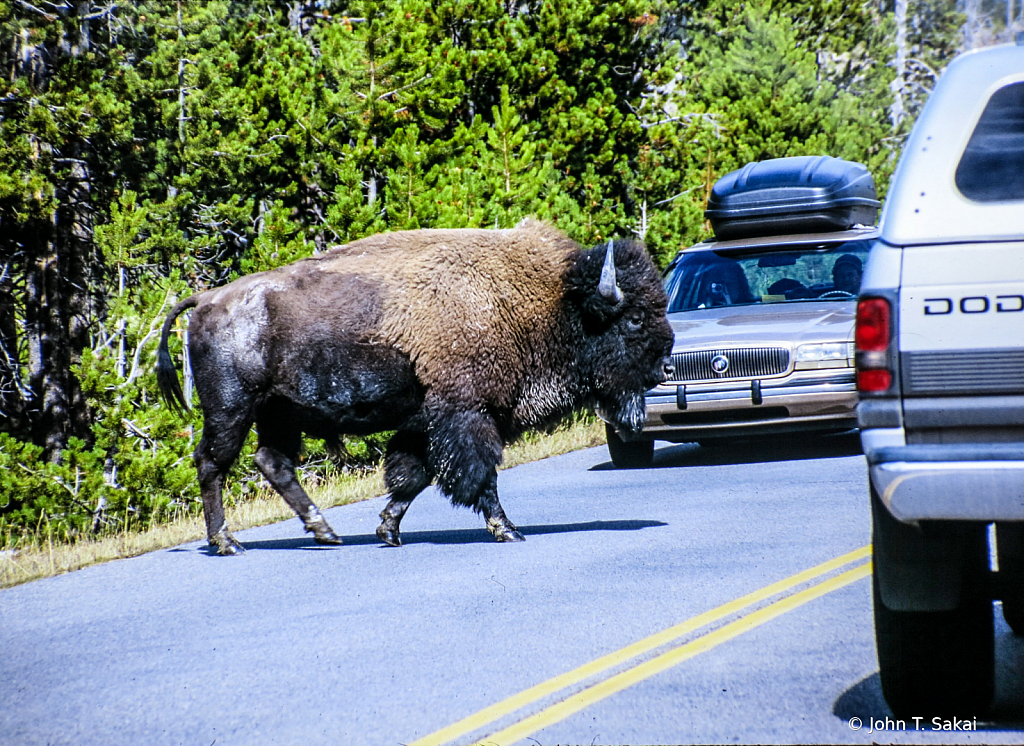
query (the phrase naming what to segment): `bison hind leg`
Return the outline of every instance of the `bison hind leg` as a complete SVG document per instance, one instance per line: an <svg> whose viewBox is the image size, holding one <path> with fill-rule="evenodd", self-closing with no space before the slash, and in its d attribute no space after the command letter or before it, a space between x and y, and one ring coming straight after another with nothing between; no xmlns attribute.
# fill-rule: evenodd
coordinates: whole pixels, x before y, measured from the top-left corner
<svg viewBox="0 0 1024 746"><path fill-rule="evenodd" d="M248 425L218 430L215 422L208 422L194 454L200 486L209 545L217 550L217 554L224 556L244 554L244 548L232 535L227 525L223 503L223 490L226 474L240 452Z"/></svg>
<svg viewBox="0 0 1024 746"><path fill-rule="evenodd" d="M301 442L301 432L290 432L283 438L280 431L265 426L261 429L258 421L259 442L254 460L259 470L303 522L306 533L313 533L316 543L324 545L339 545L343 543L341 538L332 529L321 512L308 496L299 483L296 474L296 465ZM268 431L276 433L272 438L267 436Z"/></svg>

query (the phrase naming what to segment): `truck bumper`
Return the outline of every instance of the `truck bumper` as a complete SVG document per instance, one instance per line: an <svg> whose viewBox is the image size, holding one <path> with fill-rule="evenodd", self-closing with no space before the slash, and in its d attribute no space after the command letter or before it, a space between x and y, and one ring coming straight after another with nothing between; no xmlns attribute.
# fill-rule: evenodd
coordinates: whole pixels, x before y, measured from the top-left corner
<svg viewBox="0 0 1024 746"><path fill-rule="evenodd" d="M870 480L883 503L893 516L904 523L926 520L1024 521L1024 444L1010 444L962 445L918 445L883 447L867 452Z"/></svg>

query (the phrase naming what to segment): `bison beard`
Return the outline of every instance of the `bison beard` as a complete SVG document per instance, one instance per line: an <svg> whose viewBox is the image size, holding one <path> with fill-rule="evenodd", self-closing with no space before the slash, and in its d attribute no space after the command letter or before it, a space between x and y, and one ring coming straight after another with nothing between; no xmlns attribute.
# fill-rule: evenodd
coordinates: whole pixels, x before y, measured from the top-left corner
<svg viewBox="0 0 1024 746"><path fill-rule="evenodd" d="M505 514L497 495L497 470L504 446L529 429L549 426L580 407L594 406L617 428L637 432L644 421L644 393L670 373L672 334L665 317L666 300L657 271L640 245L625 241L584 250L550 227L529 220L512 231L430 230L381 234L272 271L252 275L180 302L165 320L157 360L158 385L170 407L187 407L167 345L176 316L193 307L188 349L204 417L204 431L195 455L209 540L221 555L243 552L226 525L222 500L224 480L254 423L258 434L256 466L298 515L319 544L342 543L300 485L295 472L303 435L334 441L342 435L394 430L385 459L385 484L391 496L376 534L386 544L400 546L400 521L416 496L433 481L454 502L482 513L489 531L501 542L524 539Z"/></svg>
<svg viewBox="0 0 1024 746"><path fill-rule="evenodd" d="M613 407L597 406L598 412L602 419L614 424L619 429L634 433L640 432L646 419L645 400L643 392L624 393Z"/></svg>

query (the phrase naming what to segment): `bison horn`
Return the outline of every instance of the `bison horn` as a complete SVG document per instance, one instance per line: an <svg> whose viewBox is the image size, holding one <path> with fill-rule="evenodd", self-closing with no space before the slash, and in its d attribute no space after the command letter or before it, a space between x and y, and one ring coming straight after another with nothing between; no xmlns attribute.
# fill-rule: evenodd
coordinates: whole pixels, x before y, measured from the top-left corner
<svg viewBox="0 0 1024 746"><path fill-rule="evenodd" d="M598 291L601 296L611 302L616 304L622 301L623 295L617 284L614 257L613 241L610 238L607 246L606 255L601 275Z"/></svg>

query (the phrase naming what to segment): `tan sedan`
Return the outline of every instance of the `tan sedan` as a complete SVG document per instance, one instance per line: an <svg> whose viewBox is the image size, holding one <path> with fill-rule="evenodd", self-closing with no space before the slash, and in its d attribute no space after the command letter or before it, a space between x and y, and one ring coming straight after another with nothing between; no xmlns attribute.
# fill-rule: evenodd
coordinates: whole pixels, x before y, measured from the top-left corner
<svg viewBox="0 0 1024 746"><path fill-rule="evenodd" d="M857 398L854 371L853 329L856 300L864 260L877 231L873 228L832 233L706 242L681 251L665 273L665 285L669 298L668 317L675 334L673 379L646 393L647 424L639 436L627 437L608 426L608 449L616 467L639 467L652 462L654 441L693 442L804 431L832 432L855 429Z"/></svg>

